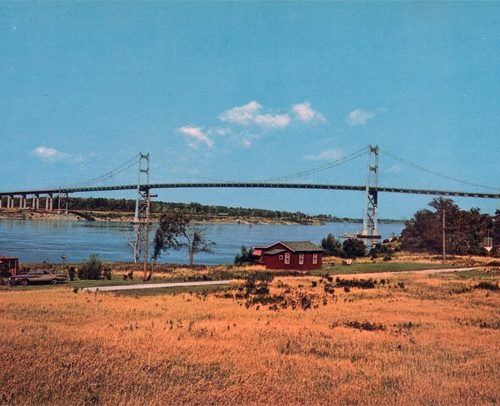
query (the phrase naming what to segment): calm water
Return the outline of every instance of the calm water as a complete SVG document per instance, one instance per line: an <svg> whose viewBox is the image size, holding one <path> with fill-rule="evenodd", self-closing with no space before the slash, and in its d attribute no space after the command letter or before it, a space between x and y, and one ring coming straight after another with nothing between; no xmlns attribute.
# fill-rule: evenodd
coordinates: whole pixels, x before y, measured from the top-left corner
<svg viewBox="0 0 500 406"><path fill-rule="evenodd" d="M126 234L131 237L131 225L122 223L55 221L29 221L0 219L0 255L11 255L20 257L22 262L37 262L41 261L60 262L62 254L66 256L68 261L77 262L85 260L92 254L98 254L101 259L115 261L129 261L133 258L127 242ZM331 232L337 237L345 233L357 233L360 229L362 224L329 223L320 226L278 225L210 224L205 226L207 237L217 244L213 254L200 254L195 257L195 262L201 264L233 264L234 257L240 250L241 245L251 246L271 244L279 240L309 240L318 244L324 236ZM393 224L380 224L379 229L383 239L399 234L403 228L402 222ZM162 257L162 262L187 263L186 252L180 251L168 253Z"/></svg>

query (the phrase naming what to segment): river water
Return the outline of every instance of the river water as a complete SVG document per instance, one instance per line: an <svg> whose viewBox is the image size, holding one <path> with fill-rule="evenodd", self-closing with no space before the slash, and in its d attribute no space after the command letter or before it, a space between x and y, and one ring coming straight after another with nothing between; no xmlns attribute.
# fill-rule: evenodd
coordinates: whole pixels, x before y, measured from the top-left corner
<svg viewBox="0 0 500 406"><path fill-rule="evenodd" d="M132 261L132 253L127 242L127 236L132 239L132 225L125 223L88 222L66 221L39 221L0 219L0 255L20 256L21 262L60 262L63 255L71 262L80 262L86 260L91 254L97 254L102 260L117 261ZM346 233L352 234L360 231L361 223L329 223L322 225L289 225L273 224L269 225L227 224L208 224L203 226L209 239L216 243L213 254L198 254L195 258L195 264L231 264L242 245L250 246L268 245L280 240L291 241L309 240L317 244L329 233L333 233L336 238ZM379 224L379 231L384 239L395 235L399 235L403 228L403 223ZM161 258L161 262L180 263L187 263L186 251L168 252Z"/></svg>

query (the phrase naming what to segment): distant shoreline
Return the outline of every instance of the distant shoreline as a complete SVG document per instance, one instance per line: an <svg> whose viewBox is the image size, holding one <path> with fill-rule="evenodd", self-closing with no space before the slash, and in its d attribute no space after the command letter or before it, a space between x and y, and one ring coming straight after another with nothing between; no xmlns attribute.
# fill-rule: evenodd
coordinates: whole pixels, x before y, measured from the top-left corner
<svg viewBox="0 0 500 406"><path fill-rule="evenodd" d="M76 211L70 210L67 214L63 212L59 213L55 211L50 212L46 211L33 211L29 209L0 209L0 219L40 221L71 221L128 223L132 222L133 217L133 213L127 212L86 211L82 210ZM192 223L203 224L229 224L272 225L276 224L285 225L322 225L328 223L352 223L357 224L362 223L362 219L357 219L347 218L327 220L320 220L313 217L306 220L302 219L297 221L259 217L246 217L224 216L217 215L209 216L199 216L193 215ZM407 220L395 219L379 219L380 224L404 223ZM157 221L158 213L152 215L153 221Z"/></svg>

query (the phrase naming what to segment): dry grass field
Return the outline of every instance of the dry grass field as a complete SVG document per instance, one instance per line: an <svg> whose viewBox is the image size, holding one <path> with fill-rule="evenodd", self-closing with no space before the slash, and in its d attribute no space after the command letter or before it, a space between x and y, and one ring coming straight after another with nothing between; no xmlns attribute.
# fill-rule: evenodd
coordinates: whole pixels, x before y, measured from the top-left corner
<svg viewBox="0 0 500 406"><path fill-rule="evenodd" d="M357 277L279 277L270 282L216 292L168 294L164 291L152 296L75 292L67 287L17 291L13 289L0 292L0 404L379 404L499 404L500 397L500 292L494 289L500 278L498 270L428 275L409 274L376 274L371 281Z"/></svg>

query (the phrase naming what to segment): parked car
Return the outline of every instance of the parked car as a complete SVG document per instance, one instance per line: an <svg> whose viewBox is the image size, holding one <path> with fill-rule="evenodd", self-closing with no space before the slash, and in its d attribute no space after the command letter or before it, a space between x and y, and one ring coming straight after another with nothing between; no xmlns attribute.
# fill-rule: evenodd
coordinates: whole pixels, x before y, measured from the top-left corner
<svg viewBox="0 0 500 406"><path fill-rule="evenodd" d="M31 270L24 274L19 274L11 276L9 280L11 285L20 285L25 286L31 284L55 284L65 282L66 278L62 276L57 275L49 270Z"/></svg>

